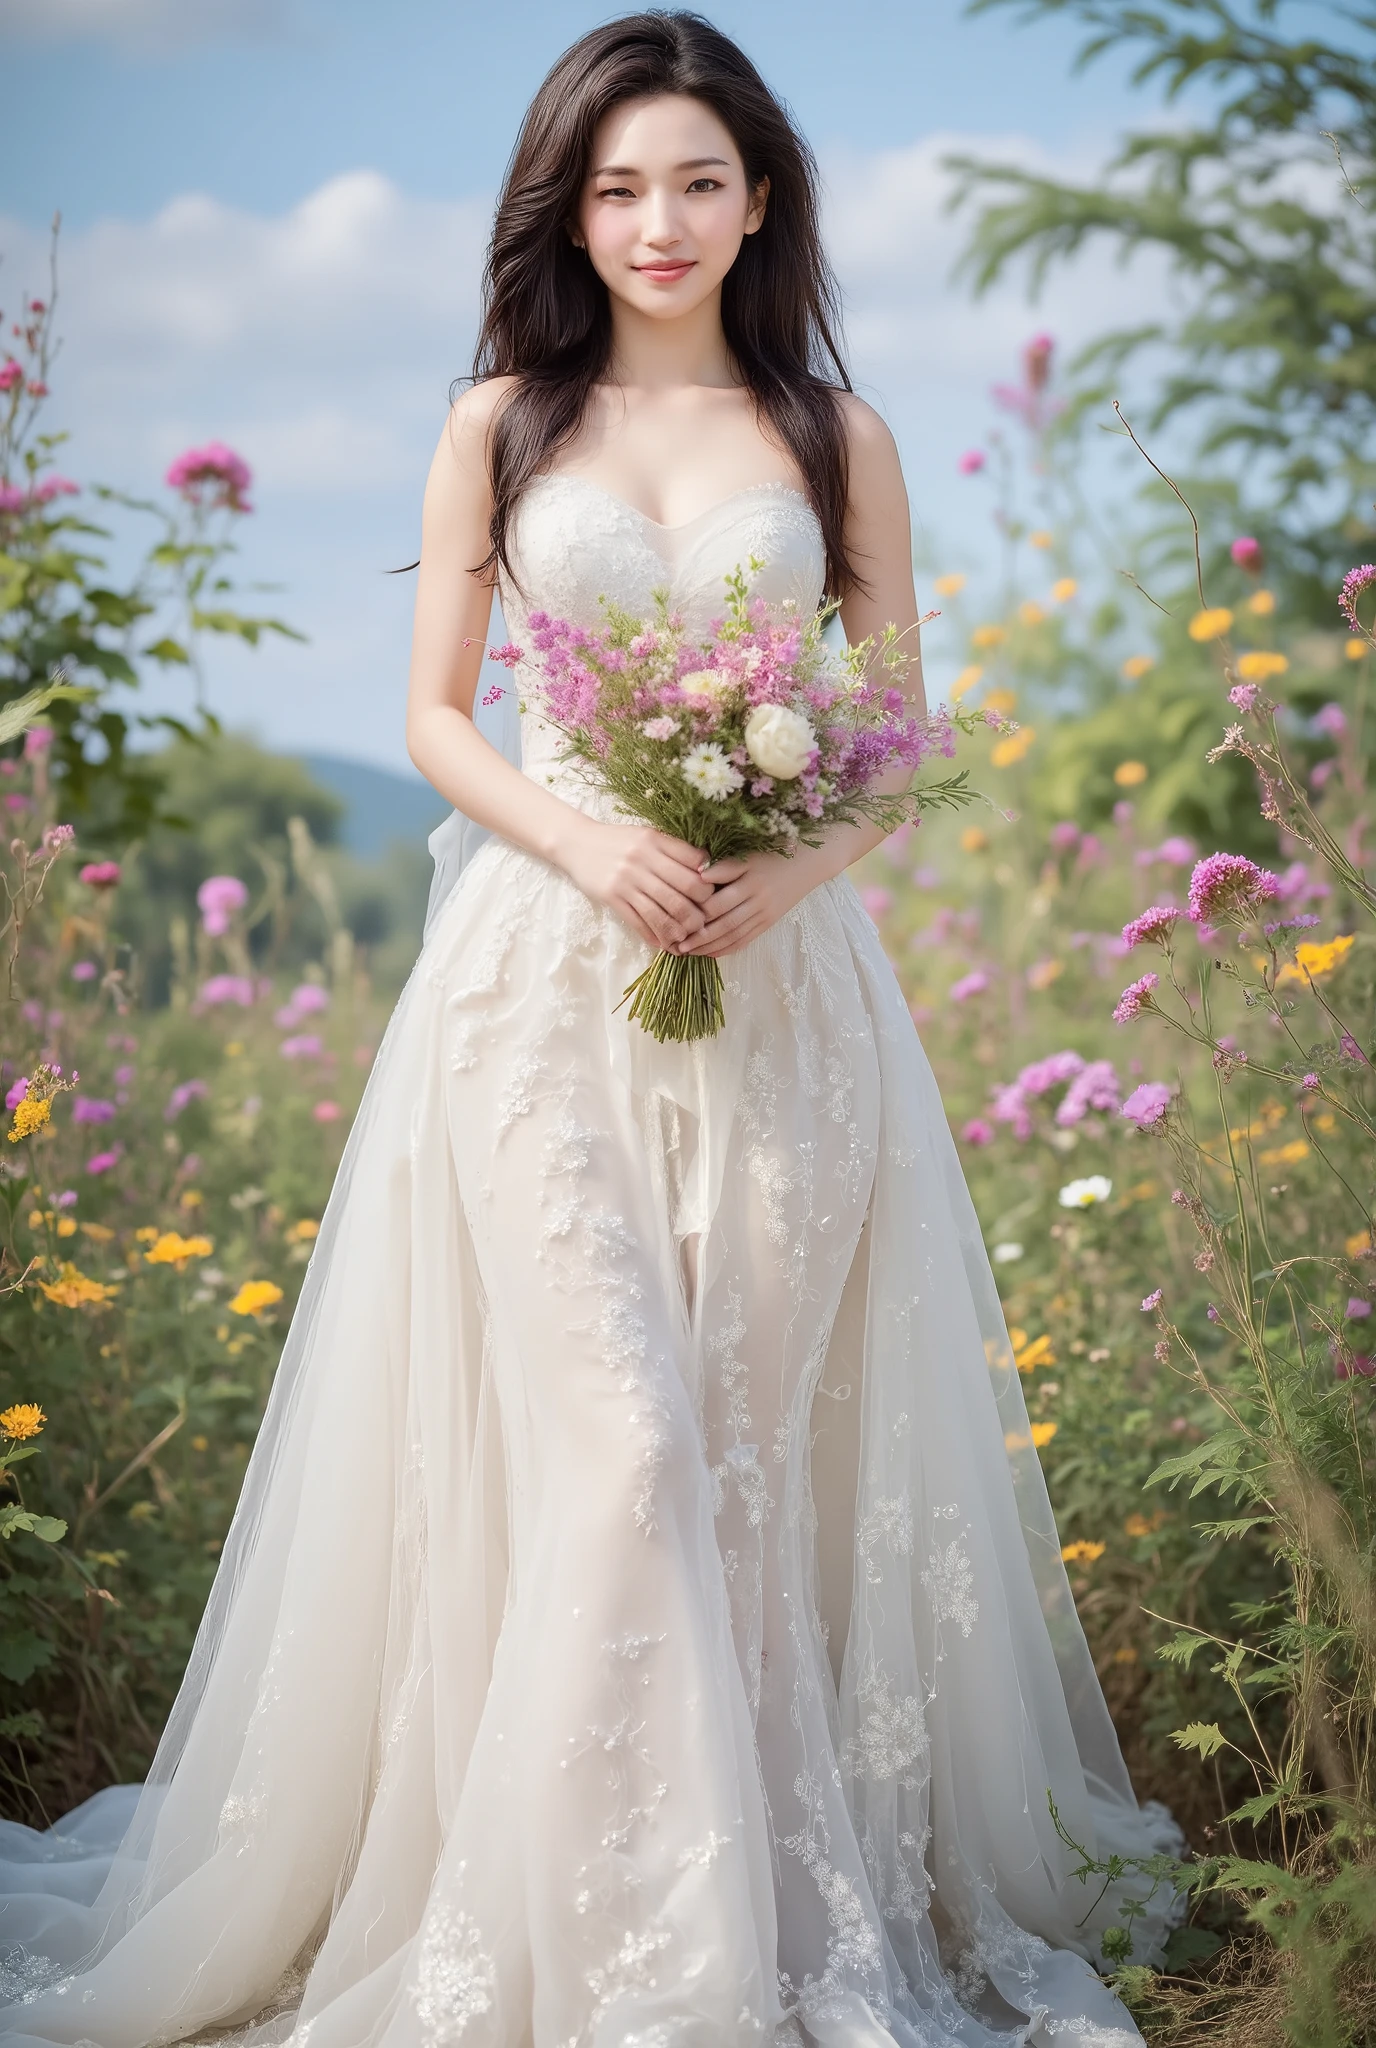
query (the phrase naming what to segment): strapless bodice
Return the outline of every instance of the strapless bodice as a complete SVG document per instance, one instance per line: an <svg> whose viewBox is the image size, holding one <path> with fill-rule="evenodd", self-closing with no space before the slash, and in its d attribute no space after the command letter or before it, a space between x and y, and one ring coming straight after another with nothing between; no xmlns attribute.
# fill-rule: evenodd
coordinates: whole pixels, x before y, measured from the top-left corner
<svg viewBox="0 0 1376 2048"><path fill-rule="evenodd" d="M790 485L770 482L741 489L688 522L665 527L585 477L558 473L537 479L525 492L514 514L510 553L517 578L500 580L501 605L511 640L524 645L529 614L537 609L591 628L601 622L603 597L637 615L651 614L655 591L665 591L693 634L705 634L725 609L725 578L753 557L764 565L751 581L754 593L772 604L795 603L804 619L815 610L823 593L826 562L820 523L805 497ZM563 737L528 710L521 715L523 764L552 760L562 750ZM524 697L535 680L517 671L517 683Z"/></svg>

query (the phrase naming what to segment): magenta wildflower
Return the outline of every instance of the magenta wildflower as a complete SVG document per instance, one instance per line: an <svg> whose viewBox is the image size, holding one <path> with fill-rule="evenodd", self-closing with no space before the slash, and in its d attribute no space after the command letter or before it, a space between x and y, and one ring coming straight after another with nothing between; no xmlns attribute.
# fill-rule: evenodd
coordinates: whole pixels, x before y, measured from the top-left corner
<svg viewBox="0 0 1376 2048"><path fill-rule="evenodd" d="M50 853L58 853L74 842L76 836L74 827L69 824L57 823L45 828L42 842L44 850Z"/></svg>
<svg viewBox="0 0 1376 2048"><path fill-rule="evenodd" d="M1206 1310L1206 1315L1209 1322L1216 1324L1221 1321L1221 1316L1217 1308L1213 1303L1209 1303Z"/></svg>
<svg viewBox="0 0 1376 2048"><path fill-rule="evenodd" d="M1309 1072L1302 1076L1299 1084L1301 1088L1310 1091L1319 1089L1321 1084L1320 1077L1315 1073Z"/></svg>
<svg viewBox="0 0 1376 2048"><path fill-rule="evenodd" d="M1316 732L1334 740L1339 740L1347 733L1348 721L1341 705L1335 702L1328 702L1313 717L1312 726Z"/></svg>
<svg viewBox="0 0 1376 2048"><path fill-rule="evenodd" d="M961 1135L966 1142L978 1146L988 1145L994 1141L995 1133L993 1126L983 1118L976 1117L967 1121L963 1127Z"/></svg>
<svg viewBox="0 0 1376 2048"><path fill-rule="evenodd" d="M220 974L211 977L203 984L199 992L199 1003L211 1007L217 1007L227 1003L246 1008L251 1006L254 1000L254 987L250 978L231 974Z"/></svg>
<svg viewBox="0 0 1376 2048"><path fill-rule="evenodd" d="M976 969L960 979L950 988L949 997L952 1002L963 1002L970 998L987 990L989 986L989 976L985 971Z"/></svg>
<svg viewBox="0 0 1376 2048"><path fill-rule="evenodd" d="M24 758L30 760L39 758L48 752L51 747L54 736L52 729L44 726L34 726L25 733Z"/></svg>
<svg viewBox="0 0 1376 2048"><path fill-rule="evenodd" d="M221 442L215 441L202 448L188 450L173 461L166 473L166 483L193 505L242 513L252 511L246 495L252 480L250 468L243 459Z"/></svg>
<svg viewBox="0 0 1376 2048"><path fill-rule="evenodd" d="M982 450L971 450L963 454L958 460L957 467L960 474L967 476L977 474L986 466L987 456Z"/></svg>
<svg viewBox="0 0 1376 2048"><path fill-rule="evenodd" d="M1230 545L1230 555L1235 564L1251 575L1259 574L1264 566L1264 554L1260 542L1252 536L1238 536Z"/></svg>
<svg viewBox="0 0 1376 2048"><path fill-rule="evenodd" d="M73 1100L72 1119L74 1124L102 1125L113 1120L118 1112L115 1102L104 1099L76 1095Z"/></svg>
<svg viewBox="0 0 1376 2048"><path fill-rule="evenodd" d="M1228 692L1229 700L1235 707L1250 713L1255 709L1261 695L1260 686L1252 682L1244 682L1234 685Z"/></svg>
<svg viewBox="0 0 1376 2048"><path fill-rule="evenodd" d="M1274 899L1281 894L1281 883L1277 876L1244 856L1217 851L1196 864L1190 879L1187 914L1195 923L1213 925L1226 916L1243 917L1254 911L1260 902Z"/></svg>
<svg viewBox="0 0 1376 2048"><path fill-rule="evenodd" d="M1158 1287L1141 1301L1141 1311L1145 1313L1151 1312L1160 1304L1164 1291Z"/></svg>
<svg viewBox="0 0 1376 2048"><path fill-rule="evenodd" d="M119 863L112 860L87 863L79 871L79 880L90 887L101 890L116 887L121 879L121 868Z"/></svg>
<svg viewBox="0 0 1376 2048"><path fill-rule="evenodd" d="M117 1146L108 1150L93 1154L87 1163L86 1170L88 1174L99 1175L111 1170L118 1162L122 1154L122 1148Z"/></svg>
<svg viewBox="0 0 1376 2048"><path fill-rule="evenodd" d="M5 1097L5 1109L12 1112L28 1093L29 1082L27 1077L22 1076L12 1083Z"/></svg>
<svg viewBox="0 0 1376 2048"><path fill-rule="evenodd" d="M226 935L233 914L244 908L248 899L248 891L244 883L235 876L221 875L207 878L197 890L197 903L202 915L202 926L208 936L219 937Z"/></svg>
<svg viewBox="0 0 1376 2048"><path fill-rule="evenodd" d="M492 661L513 669L524 659L523 650L514 643L509 642L488 650L488 658Z"/></svg>
<svg viewBox="0 0 1376 2048"><path fill-rule="evenodd" d="M318 1057L323 1049L322 1041L318 1035L309 1033L288 1037L282 1041L279 1050L284 1058L293 1059Z"/></svg>
<svg viewBox="0 0 1376 2048"><path fill-rule="evenodd" d="M1356 1039L1349 1032L1343 1032L1340 1041L1341 1051L1348 1058L1368 1065L1372 1064Z"/></svg>
<svg viewBox="0 0 1376 2048"><path fill-rule="evenodd" d="M1357 601L1362 592L1376 581L1376 564L1366 563L1355 567L1348 571L1343 581L1338 599L1338 605L1354 634L1363 634L1357 610Z"/></svg>
<svg viewBox="0 0 1376 2048"><path fill-rule="evenodd" d="M1134 1020L1152 1003L1152 992L1159 984L1159 976L1153 972L1148 972L1123 991L1112 1013L1114 1023L1122 1025Z"/></svg>
<svg viewBox="0 0 1376 2048"><path fill-rule="evenodd" d="M71 969L71 978L78 983L84 983L94 980L98 975L99 969L96 963L88 960L83 960L75 963Z"/></svg>
<svg viewBox="0 0 1376 2048"><path fill-rule="evenodd" d="M1080 844L1081 834L1080 827L1072 821L1061 821L1052 826L1049 833L1049 842L1053 850L1059 853L1074 851Z"/></svg>
<svg viewBox="0 0 1376 2048"><path fill-rule="evenodd" d="M1369 1317L1372 1312L1372 1303L1363 1297L1349 1297L1345 1312L1347 1320L1360 1320Z"/></svg>
<svg viewBox="0 0 1376 2048"><path fill-rule="evenodd" d="M1175 906L1155 904L1127 923L1122 930L1122 939L1128 950L1144 943L1158 943L1165 946L1181 913Z"/></svg>
<svg viewBox="0 0 1376 2048"><path fill-rule="evenodd" d="M175 1086L171 1093L164 1113L167 1121L173 1121L193 1101L206 1098L209 1093L208 1083L200 1079L192 1079Z"/></svg>
<svg viewBox="0 0 1376 2048"><path fill-rule="evenodd" d="M1068 1128L1082 1121L1086 1114L1093 1110L1112 1112L1118 1108L1121 1098L1121 1088L1113 1065L1104 1059L1086 1063L1071 1080L1065 1095L1055 1114L1055 1123L1062 1128Z"/></svg>
<svg viewBox="0 0 1376 2048"><path fill-rule="evenodd" d="M1139 1085L1123 1103L1119 1114L1141 1129L1151 1128L1162 1122L1172 1099L1173 1090L1166 1084L1157 1082L1146 1082Z"/></svg>

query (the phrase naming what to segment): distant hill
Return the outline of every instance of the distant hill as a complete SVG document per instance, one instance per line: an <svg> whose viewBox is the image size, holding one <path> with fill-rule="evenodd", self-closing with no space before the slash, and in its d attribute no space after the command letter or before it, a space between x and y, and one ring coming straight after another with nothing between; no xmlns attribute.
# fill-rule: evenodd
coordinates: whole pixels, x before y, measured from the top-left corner
<svg viewBox="0 0 1376 2048"><path fill-rule="evenodd" d="M426 837L447 813L448 806L418 774L407 774L328 754L304 753L296 757L320 785L337 795L347 807L342 830L343 843L351 853L363 858L378 856L394 841L423 847Z"/></svg>

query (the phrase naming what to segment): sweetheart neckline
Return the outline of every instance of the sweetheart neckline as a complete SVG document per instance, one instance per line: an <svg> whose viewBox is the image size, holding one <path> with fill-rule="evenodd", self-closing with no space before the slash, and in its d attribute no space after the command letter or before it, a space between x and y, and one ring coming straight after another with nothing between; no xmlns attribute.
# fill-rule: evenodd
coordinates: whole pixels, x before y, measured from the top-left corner
<svg viewBox="0 0 1376 2048"><path fill-rule="evenodd" d="M688 520L672 523L658 521L631 502L612 492L593 479L574 472L555 471L546 473L532 481L531 490L543 485L571 484L590 490L626 512L653 530L667 534L683 532L745 497L762 493L781 493L795 499L816 519L816 513L805 493L780 479L744 486L719 500Z"/></svg>

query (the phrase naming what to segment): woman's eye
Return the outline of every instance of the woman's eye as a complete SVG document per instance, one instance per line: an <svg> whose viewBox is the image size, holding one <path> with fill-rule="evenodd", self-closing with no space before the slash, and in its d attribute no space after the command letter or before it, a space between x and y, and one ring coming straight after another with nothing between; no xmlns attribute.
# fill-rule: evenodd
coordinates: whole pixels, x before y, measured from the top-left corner
<svg viewBox="0 0 1376 2048"><path fill-rule="evenodd" d="M598 192L596 196L600 199L630 197L634 196L629 188L607 188Z"/></svg>
<svg viewBox="0 0 1376 2048"><path fill-rule="evenodd" d="M692 182L688 188L688 192L697 192L714 191L720 188L720 182L710 177L705 176Z"/></svg>

